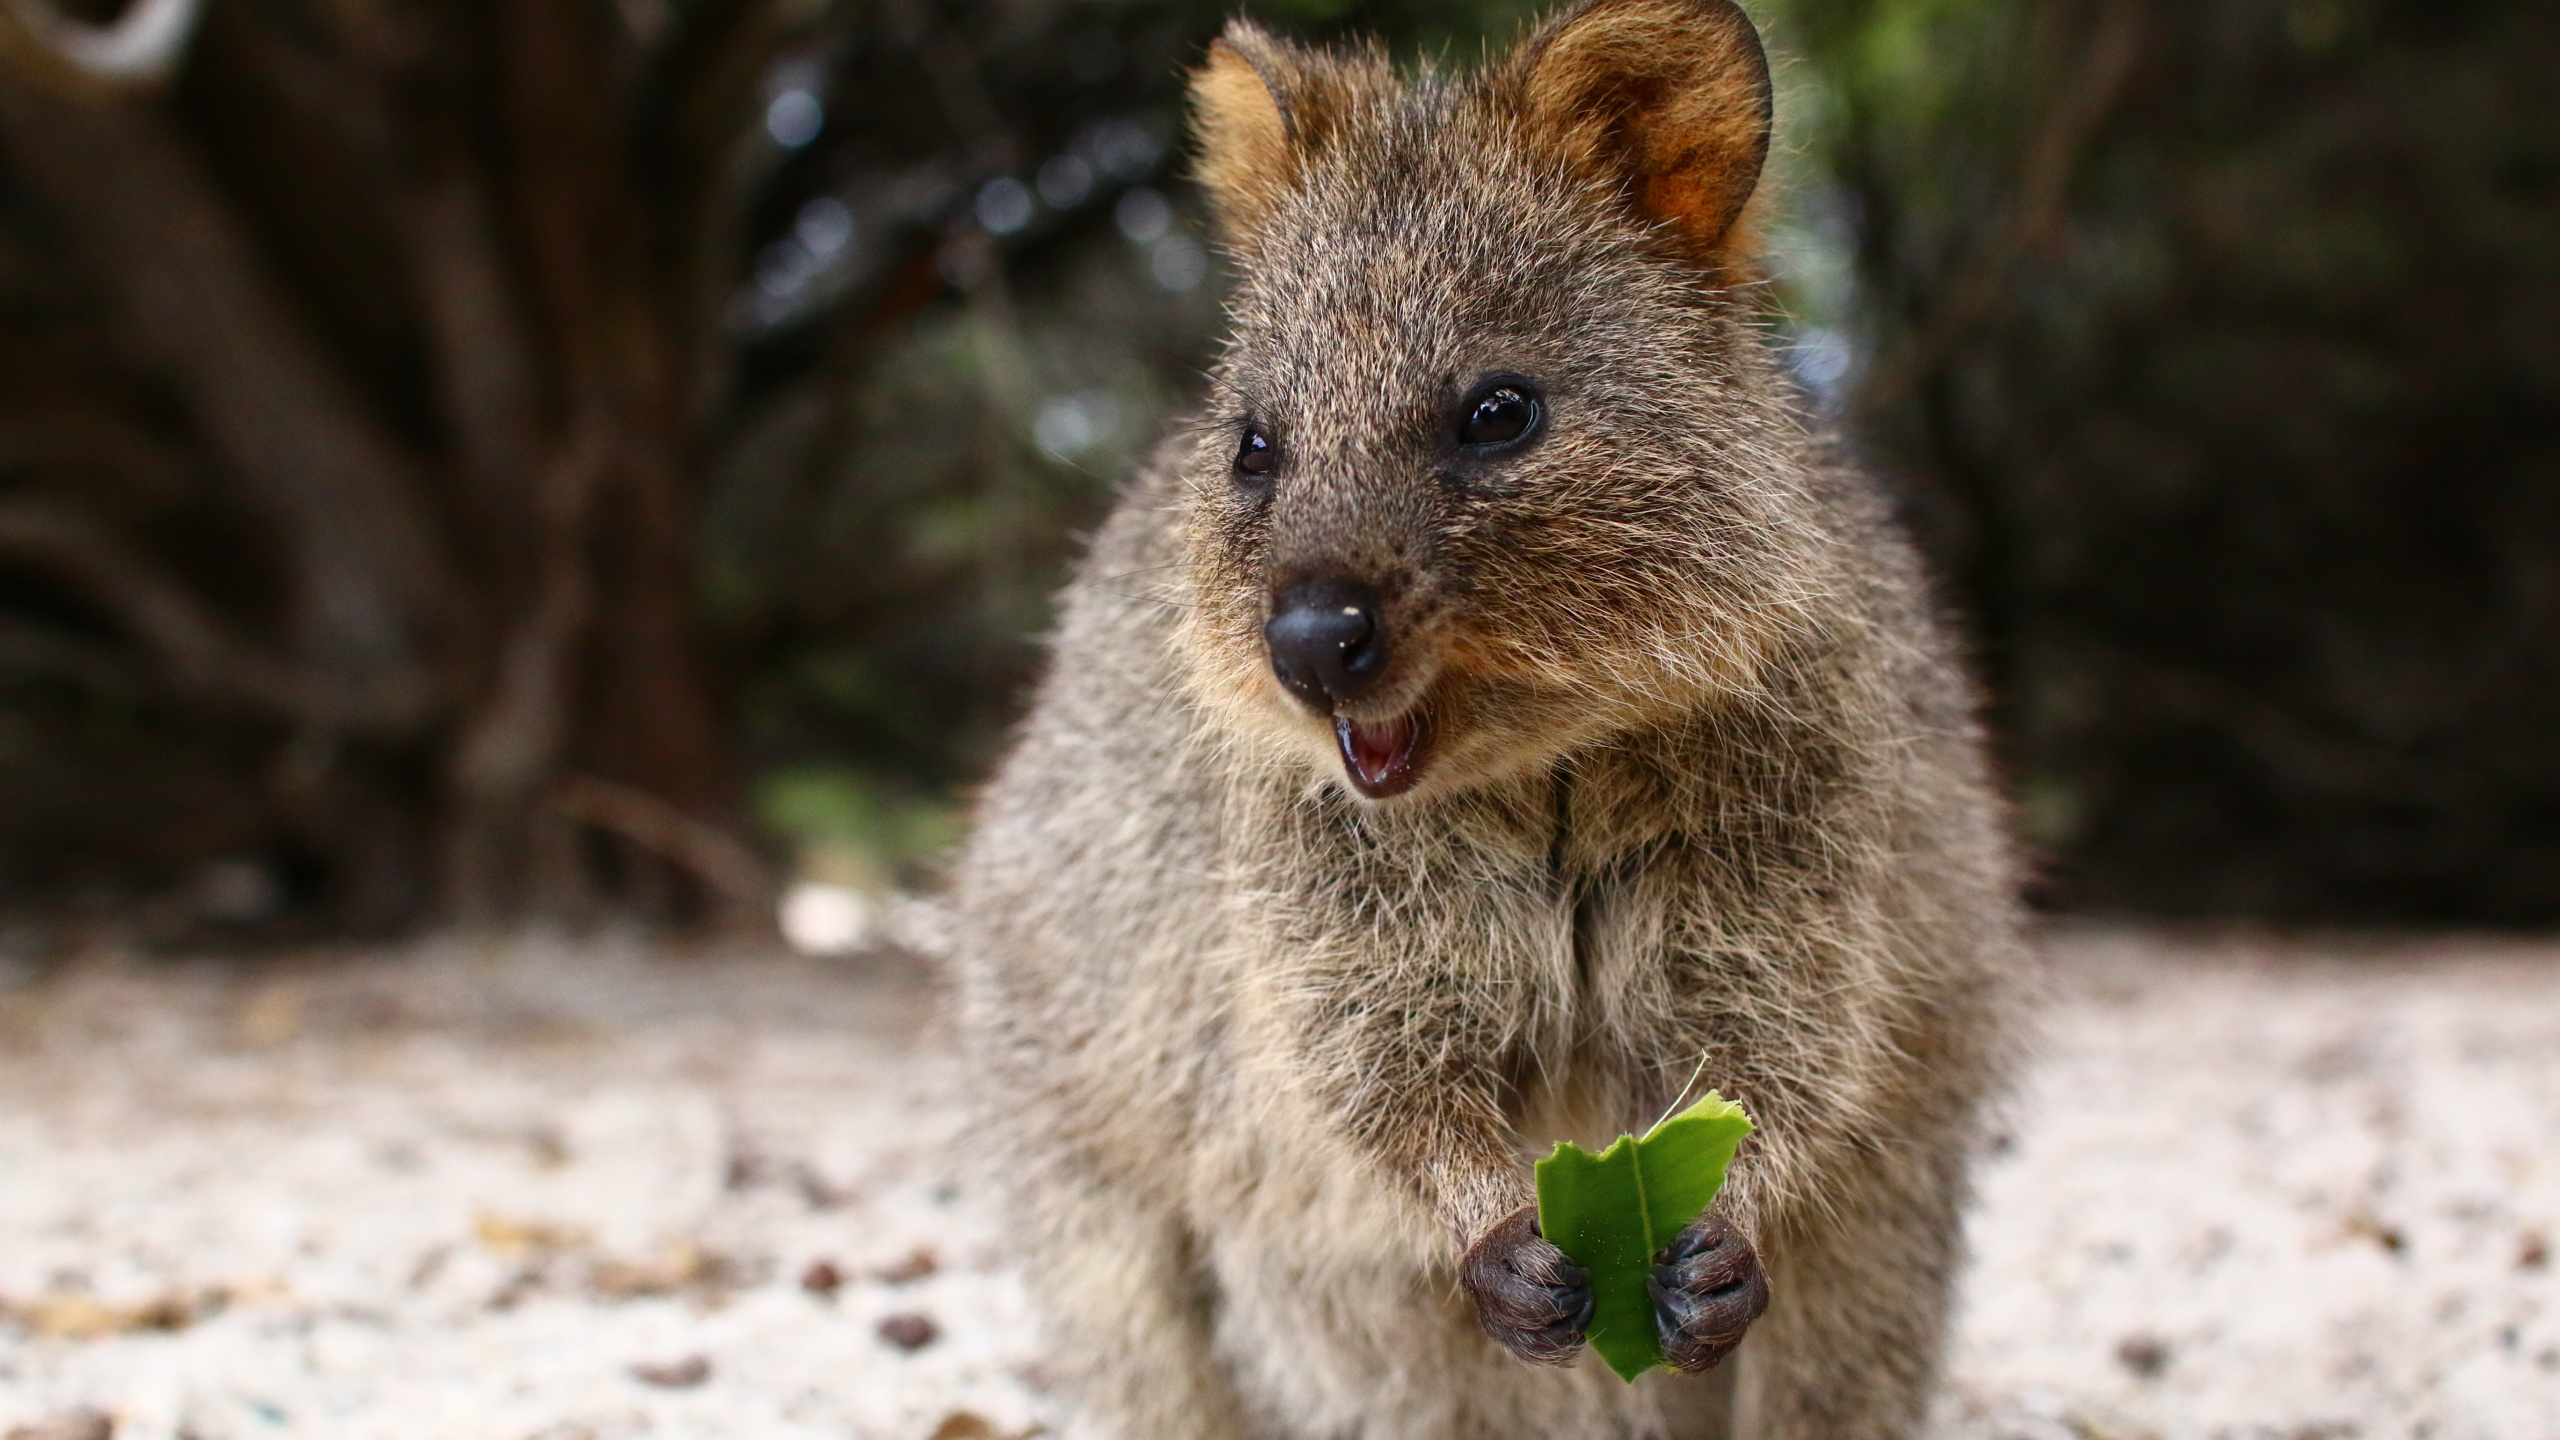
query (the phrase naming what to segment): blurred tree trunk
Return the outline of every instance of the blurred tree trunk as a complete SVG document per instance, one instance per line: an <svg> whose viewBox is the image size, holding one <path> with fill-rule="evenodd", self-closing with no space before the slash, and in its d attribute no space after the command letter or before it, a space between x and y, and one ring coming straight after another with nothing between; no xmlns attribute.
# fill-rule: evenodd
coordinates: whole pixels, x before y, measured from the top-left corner
<svg viewBox="0 0 2560 1440"><path fill-rule="evenodd" d="M805 20L768 5L715 6L716 16L568 0L302 6L287 0L214 0L172 84L89 65L70 41L110 36L23 6L0 23L0 146L43 236L108 314L130 366L180 411L180 428L254 535L282 599L266 613L190 583L186 536L125 534L110 507L23 487L0 496L0 559L45 571L141 650L192 701L249 713L274 735L270 787L279 822L300 834L342 919L376 927L438 914L474 920L616 903L660 916L761 911L762 867L735 835L735 765L701 647L692 571L695 430L719 326L719 231L701 200L725 182L769 52Z"/></svg>

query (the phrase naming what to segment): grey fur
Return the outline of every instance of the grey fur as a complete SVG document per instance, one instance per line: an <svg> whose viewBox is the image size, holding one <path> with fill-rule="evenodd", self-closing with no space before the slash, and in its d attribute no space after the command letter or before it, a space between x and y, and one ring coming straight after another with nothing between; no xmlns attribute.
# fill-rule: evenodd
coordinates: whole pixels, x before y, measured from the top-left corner
<svg viewBox="0 0 2560 1440"><path fill-rule="evenodd" d="M1935 1381L1979 1112L2004 1073L2021 959L2009 864L1964 682L1885 505L1809 432L1752 317L1745 268L1670 242L1607 181L1536 135L1516 59L1473 78L1391 75L1375 56L1308 53L1238 26L1229 41L1289 85L1298 170L1234 245L1242 274L1213 398L1130 485L1066 594L1052 663L1018 747L985 793L957 886L964 1022L1057 1370L1083 1431L1133 1440L1692 1436L1841 1440L1914 1434ZM1456 1277L1460 1252L1532 1198L1529 1163L1561 1137L1594 1146L1657 1119L1694 1071L1758 1119L1717 1210L1758 1248L1774 1300L1730 1365L1623 1385L1597 1364L1524 1366L1479 1331ZM1379 803L1348 790L1329 726L1279 689L1259 637L1274 584L1313 565L1381 584L1398 658L1359 719L1428 704L1435 749L1416 789ZM1520 372L1546 387L1546 429L1518 455L1450 481L1443 443L1453 396L1486 371ZM1284 461L1265 503L1229 470L1247 416L1273 426Z"/></svg>

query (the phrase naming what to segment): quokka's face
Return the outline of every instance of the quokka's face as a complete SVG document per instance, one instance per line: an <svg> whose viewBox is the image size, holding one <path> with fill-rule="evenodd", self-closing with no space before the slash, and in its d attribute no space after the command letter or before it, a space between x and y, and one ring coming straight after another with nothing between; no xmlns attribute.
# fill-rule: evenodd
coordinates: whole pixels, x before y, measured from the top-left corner
<svg viewBox="0 0 2560 1440"><path fill-rule="evenodd" d="M1351 75L1324 144L1299 152L1287 188L1253 214L1231 340L1216 373L1210 413L1190 454L1188 650L1196 691L1234 726L1303 753L1370 799L1443 792L1548 764L1562 751L1702 704L1746 681L1804 572L1782 466L1765 449L1770 399L1713 275L1626 207L1606 176L1575 168L1502 85L1402 88L1372 68Z"/></svg>

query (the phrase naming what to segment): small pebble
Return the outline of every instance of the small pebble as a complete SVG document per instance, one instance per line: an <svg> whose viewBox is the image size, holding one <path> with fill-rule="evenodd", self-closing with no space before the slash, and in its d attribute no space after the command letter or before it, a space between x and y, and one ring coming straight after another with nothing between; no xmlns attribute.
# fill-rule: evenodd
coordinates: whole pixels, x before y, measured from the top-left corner
<svg viewBox="0 0 2560 1440"><path fill-rule="evenodd" d="M893 1286L909 1284L933 1275L939 1268L938 1256L930 1249L918 1248L896 1262L877 1271L877 1278Z"/></svg>
<svg viewBox="0 0 2560 1440"><path fill-rule="evenodd" d="M705 1356L694 1354L675 1361L659 1363L645 1362L632 1364L628 1370L634 1378L649 1385L673 1389L691 1388L703 1384L712 1372L712 1364Z"/></svg>
<svg viewBox="0 0 2560 1440"><path fill-rule="evenodd" d="M877 1331L883 1340L899 1349L913 1351L930 1344L939 1337L939 1327L933 1319L921 1313L906 1312L887 1316L878 1323Z"/></svg>
<svg viewBox="0 0 2560 1440"><path fill-rule="evenodd" d="M823 1297L832 1297L843 1283L842 1273L836 1265L829 1260L821 1259L810 1263L802 1273L799 1283L804 1292Z"/></svg>
<svg viewBox="0 0 2560 1440"><path fill-rule="evenodd" d="M2171 1347L2159 1337L2147 1334L2133 1334L2122 1339L2116 1347L2115 1358L2129 1371L2141 1379L2154 1379L2164 1371L2172 1357Z"/></svg>

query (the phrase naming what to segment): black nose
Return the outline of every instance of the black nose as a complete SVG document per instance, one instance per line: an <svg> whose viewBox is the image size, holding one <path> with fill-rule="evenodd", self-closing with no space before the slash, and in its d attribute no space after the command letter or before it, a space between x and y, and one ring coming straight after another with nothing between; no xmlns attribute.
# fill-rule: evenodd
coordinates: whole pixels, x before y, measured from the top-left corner
<svg viewBox="0 0 2560 1440"><path fill-rule="evenodd" d="M1296 584L1278 595L1272 616L1263 629L1276 675L1289 690L1312 708L1329 711L1367 689L1385 668L1389 651L1377 600L1367 588L1340 579L1318 579Z"/></svg>

